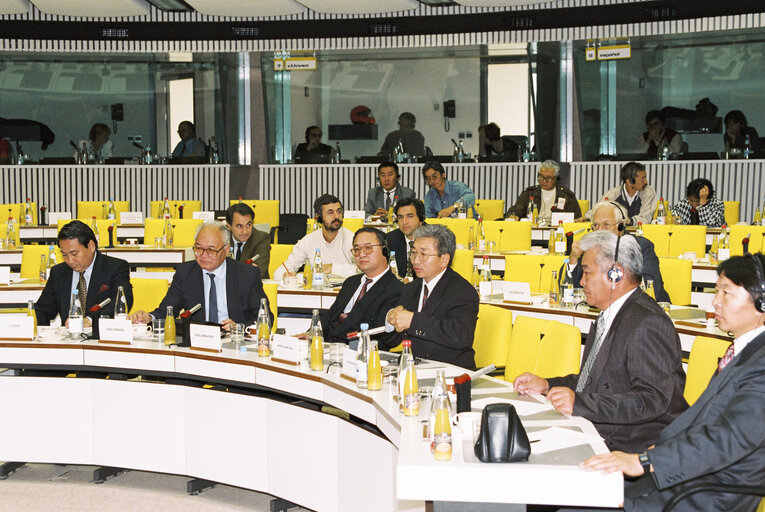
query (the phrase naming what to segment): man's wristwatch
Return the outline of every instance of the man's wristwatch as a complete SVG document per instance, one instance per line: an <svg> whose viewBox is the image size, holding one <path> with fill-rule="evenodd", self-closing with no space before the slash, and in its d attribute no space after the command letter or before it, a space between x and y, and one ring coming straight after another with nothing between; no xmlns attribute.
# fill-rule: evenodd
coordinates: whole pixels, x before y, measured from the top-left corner
<svg viewBox="0 0 765 512"><path fill-rule="evenodd" d="M644 451L638 455L639 459L644 471L644 474L648 474L650 471L651 462L650 462L648 457L647 452Z"/></svg>

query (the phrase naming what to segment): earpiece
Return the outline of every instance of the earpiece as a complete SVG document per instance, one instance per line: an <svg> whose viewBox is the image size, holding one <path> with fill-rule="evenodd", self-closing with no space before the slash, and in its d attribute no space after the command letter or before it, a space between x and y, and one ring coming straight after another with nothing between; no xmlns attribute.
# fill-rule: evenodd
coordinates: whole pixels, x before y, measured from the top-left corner
<svg viewBox="0 0 765 512"><path fill-rule="evenodd" d="M623 269L617 266L618 258L619 244L622 236L617 236L617 239L614 256L614 265L608 270L607 274L608 278L611 282L611 288L614 289L617 282L621 281L623 277ZM623 224L620 225L622 231L624 229Z"/></svg>
<svg viewBox="0 0 765 512"><path fill-rule="evenodd" d="M754 266L758 281L760 285L760 294L758 298L754 300L755 309L761 313L765 313L765 282L763 279L763 274L764 274L760 258L753 254L749 253L747 256L751 257L754 261Z"/></svg>

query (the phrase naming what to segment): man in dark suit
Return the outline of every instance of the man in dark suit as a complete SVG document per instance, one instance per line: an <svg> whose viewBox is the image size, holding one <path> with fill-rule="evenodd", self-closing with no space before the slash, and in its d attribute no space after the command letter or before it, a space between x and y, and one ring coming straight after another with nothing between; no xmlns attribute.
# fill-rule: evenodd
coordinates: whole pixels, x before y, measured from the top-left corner
<svg viewBox="0 0 765 512"><path fill-rule="evenodd" d="M583 274L582 283L588 303L602 310L596 323L589 329L580 373L546 380L527 372L515 379L515 390L522 394L531 391L545 394L559 412L584 417L592 422L610 449L641 451L655 443L662 429L688 407L683 397L685 378L679 337L672 322L655 301L638 288L642 270L642 257L635 237L620 237L603 230L586 235L580 242L584 254L582 261Z"/></svg>
<svg viewBox="0 0 765 512"><path fill-rule="evenodd" d="M765 288L762 254L729 258L718 267L717 293L713 302L720 329L734 333L735 340L720 362L717 375L713 376L707 388L694 404L664 429L654 446L639 454L616 452L592 457L581 465L585 470L620 471L631 477L640 477L636 482L626 484L624 509L628 511L660 511L671 497L695 484L762 486L765 473L765 410L762 403L765 392ZM723 491L693 494L680 502L673 510L678 512L703 511L755 511L760 496L728 494Z"/></svg>
<svg viewBox="0 0 765 512"><path fill-rule="evenodd" d="M390 250L395 253L397 267L400 277L404 278L407 274L410 263L409 257L410 245L414 238L414 231L425 224L425 207L421 200L412 198L400 200L395 207L395 211L397 222L399 227L387 234Z"/></svg>
<svg viewBox="0 0 765 512"><path fill-rule="evenodd" d="M625 225L627 217L627 210L620 204L613 201L597 203L592 210L593 214L592 223L594 230L608 230L619 236L634 236L625 232ZM659 302L670 302L670 299L663 285L663 279L661 274L659 261L652 242L645 237L634 237L640 247L643 259L643 280L647 284L649 280L653 281L655 299ZM578 241L573 243L567 270L572 278L575 287L581 287L580 282L582 271L580 259L583 252Z"/></svg>
<svg viewBox="0 0 765 512"><path fill-rule="evenodd" d="M220 323L226 331L235 323L253 324L257 319L261 299L266 298L263 288L259 268L227 258L231 237L227 227L222 222L207 222L198 229L193 248L196 260L178 265L169 290L159 306L150 314L144 311L137 311L130 316L134 323L147 323L154 317L165 317L167 306L173 306L173 312L177 316L181 309L190 309L200 303L202 307L190 317L196 321L204 321Z"/></svg>
<svg viewBox="0 0 765 512"><path fill-rule="evenodd" d="M415 198L415 192L411 189L398 184L400 179L398 164L391 162L383 162L378 167L378 177L379 185L369 189L365 206L365 213L367 217L371 215L387 215L388 209L398 201Z"/></svg>
<svg viewBox="0 0 765 512"><path fill-rule="evenodd" d="M58 314L63 325L67 324L73 289L85 295L84 308L86 326L99 315L113 316L118 287L123 286L128 307L132 307L133 295L129 272L129 266L126 261L101 254L98 250L97 239L90 227L77 219L62 227L58 235L58 244L63 254L64 262L56 265L51 269L50 276L35 306L38 325L48 325ZM108 298L112 301L98 313L93 313L89 309ZM94 336L98 336L97 321L93 324Z"/></svg>
<svg viewBox="0 0 765 512"><path fill-rule="evenodd" d="M552 212L573 212L575 219L581 217L581 210L577 199L571 190L558 184L560 170L558 163L552 160L548 160L541 163L538 173L538 185L527 187L519 196L514 206L508 209L504 217L508 218L512 216L516 218L526 218L529 200L533 197L533 201L537 208L539 215L538 220L550 223Z"/></svg>
<svg viewBox="0 0 765 512"><path fill-rule="evenodd" d="M238 261L260 267L262 279L268 279L268 272L271 246L269 234L253 228L254 212L246 203L237 203L229 207L226 213L226 223L233 236L233 257Z"/></svg>
<svg viewBox="0 0 765 512"><path fill-rule="evenodd" d="M366 323L372 328L384 325L386 312L396 305L403 285L397 276L393 275L388 266L388 250L384 234L375 228L361 228L354 235L352 250L358 267L362 272L346 279L335 301L329 309L321 314L322 329L326 341L347 342L346 333L359 330L361 323Z"/></svg>
<svg viewBox="0 0 765 512"><path fill-rule="evenodd" d="M455 235L443 225L424 225L415 232L411 258L417 278L402 288L399 306L389 311L386 318L386 331L400 333L391 342L394 346L404 339L411 339L413 354L417 357L441 361L470 369L475 368L473 342L479 304L478 294L471 284L450 268L456 247Z"/></svg>

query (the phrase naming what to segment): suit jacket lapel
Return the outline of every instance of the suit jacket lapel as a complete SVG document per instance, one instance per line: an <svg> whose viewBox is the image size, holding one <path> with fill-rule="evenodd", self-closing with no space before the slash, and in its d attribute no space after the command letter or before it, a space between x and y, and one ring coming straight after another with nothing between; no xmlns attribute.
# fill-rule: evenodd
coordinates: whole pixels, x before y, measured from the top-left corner
<svg viewBox="0 0 765 512"><path fill-rule="evenodd" d="M59 304L61 304L61 310L59 313L62 319L69 315L68 314L71 304L71 299L73 290L72 285L73 270L68 265L64 264L65 266L62 281L65 284L59 288L60 298Z"/></svg>
<svg viewBox="0 0 765 512"><path fill-rule="evenodd" d="M103 259L96 251L95 259L88 286L87 293L87 303L84 305L86 313L96 302L96 298L99 292L99 288L104 281L105 273L103 269Z"/></svg>
<svg viewBox="0 0 765 512"><path fill-rule="evenodd" d="M205 310L206 312L206 299L204 291L204 283L203 279L205 278L204 270L195 262L195 269L189 273L189 277L190 281L188 289L191 291L190 300L186 307L186 308L190 308L194 306L198 303L202 305L201 309L195 314L196 320L206 321ZM196 289L199 291L195 293ZM176 314L179 312L173 312Z"/></svg>
<svg viewBox="0 0 765 512"><path fill-rule="evenodd" d="M441 302L446 295L450 283L453 278L454 271L449 266L440 280L439 280L434 289L429 291L429 296L425 305L424 311L428 312L437 310Z"/></svg>

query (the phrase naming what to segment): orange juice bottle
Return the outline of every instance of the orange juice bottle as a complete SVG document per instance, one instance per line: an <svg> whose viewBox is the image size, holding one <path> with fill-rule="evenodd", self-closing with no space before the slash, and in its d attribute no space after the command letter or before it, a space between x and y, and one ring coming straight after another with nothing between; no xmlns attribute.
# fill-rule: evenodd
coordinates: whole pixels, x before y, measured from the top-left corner
<svg viewBox="0 0 765 512"><path fill-rule="evenodd" d="M409 363L405 373L406 374L405 378L403 391L404 399L404 407L403 411L406 416L419 416L419 391L416 373L413 359Z"/></svg>
<svg viewBox="0 0 765 512"><path fill-rule="evenodd" d="M368 361L367 369L368 373L367 385L367 389L371 391L381 390L382 386L382 371L378 347L378 342L373 340L369 342Z"/></svg>
<svg viewBox="0 0 765 512"><path fill-rule="evenodd" d="M650 280L647 280L646 288L646 292L649 296L655 300L656 300L653 280L648 279Z"/></svg>
<svg viewBox="0 0 765 512"><path fill-rule="evenodd" d="M33 321L33 335L35 339L37 336L37 322L35 310L34 305L34 301L30 300L28 302L27 316L32 317Z"/></svg>
<svg viewBox="0 0 765 512"><path fill-rule="evenodd" d="M175 344L176 340L176 328L174 315L172 306L167 306L167 310L166 314L165 323L164 339L165 345L170 345Z"/></svg>
<svg viewBox="0 0 765 512"><path fill-rule="evenodd" d="M449 411L445 403L448 398L442 395L437 400L434 430L434 456L435 460L450 460L452 455L452 448L451 425Z"/></svg>
<svg viewBox="0 0 765 512"><path fill-rule="evenodd" d="M321 324L318 320L318 310L314 310L314 324L311 330L311 340L309 348L309 354L310 368L311 370L320 371L324 369L323 352L323 332L321 328Z"/></svg>

